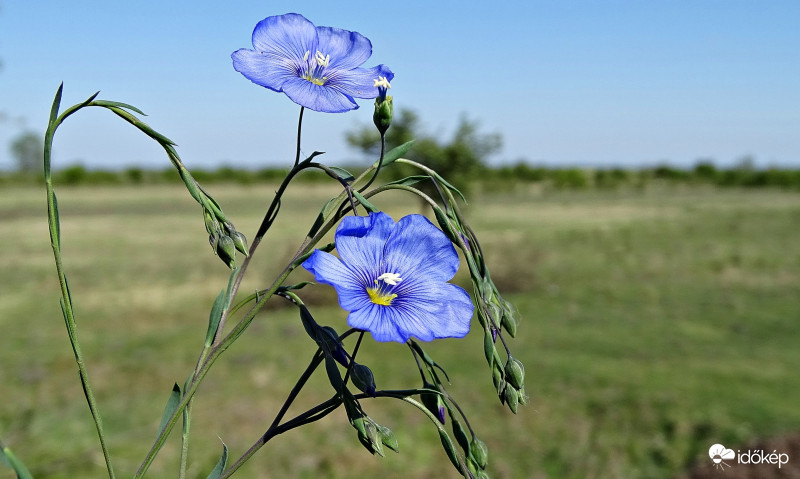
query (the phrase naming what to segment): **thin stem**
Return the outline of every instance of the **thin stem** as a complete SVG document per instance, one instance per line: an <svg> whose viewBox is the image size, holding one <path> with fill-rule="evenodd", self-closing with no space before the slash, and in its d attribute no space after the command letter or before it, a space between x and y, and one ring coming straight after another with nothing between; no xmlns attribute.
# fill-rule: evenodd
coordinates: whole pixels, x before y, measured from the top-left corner
<svg viewBox="0 0 800 479"><path fill-rule="evenodd" d="M91 386L85 361L77 336L77 327L71 302L71 298L63 265L61 251L59 217L57 207L57 202L51 176L51 160L52 144L55 132L59 125L69 116L90 103L97 94L81 104L76 105L67 109L59 117L58 112L63 87L59 87L51 109L49 124L45 136L43 155L44 163L44 172L48 210L48 221L50 236L62 298L62 308L69 338L73 351L83 389L96 429L110 479L114 479L115 475L105 437L102 421L97 403Z"/></svg>
<svg viewBox="0 0 800 479"><path fill-rule="evenodd" d="M385 149L385 133L381 133L381 147L379 159L377 167L373 175L367 183L367 184L362 187L359 191L359 193L362 193L371 185L378 175L382 166L383 162L384 155Z"/></svg>
<svg viewBox="0 0 800 479"><path fill-rule="evenodd" d="M193 399L187 403L186 408L183 413L183 428L181 440L182 442L180 460L179 479L186 479L186 474L188 461L189 437L191 422L191 416Z"/></svg>
<svg viewBox="0 0 800 479"><path fill-rule="evenodd" d="M299 163L301 148L301 136L302 122L304 110L304 106L301 106L298 123L297 133L297 137L296 158L294 164L295 168Z"/></svg>
<svg viewBox="0 0 800 479"><path fill-rule="evenodd" d="M351 360L343 380L343 385L347 386L346 385L349 378L352 370L355 364L355 359L359 350L365 331L361 331L358 338L352 354L351 356Z"/></svg>

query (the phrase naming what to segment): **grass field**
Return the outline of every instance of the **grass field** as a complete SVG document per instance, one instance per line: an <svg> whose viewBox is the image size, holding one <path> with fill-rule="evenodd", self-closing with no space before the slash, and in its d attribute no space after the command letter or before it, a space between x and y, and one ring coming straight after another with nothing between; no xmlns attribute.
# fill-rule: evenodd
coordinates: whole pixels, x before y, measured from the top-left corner
<svg viewBox="0 0 800 479"><path fill-rule="evenodd" d="M731 448L755 439L800 431L800 240L800 195L776 190L721 190L699 187L653 188L643 191L544 192L521 186L474 194L466 211L482 243L499 289L516 304L523 318L512 350L526 365L526 387L531 402L514 416L498 403L483 356L481 334L433 343L426 349L447 369L453 382L451 389L489 447L492 478L666 478L676 476L697 461L708 461L708 446L719 442ZM182 383L194 364L204 337L209 308L229 272L210 251L198 206L177 186L58 188L66 268L75 302L79 331L120 478L132 475L153 440L164 404L174 381ZM0 436L30 467L36 478L104 477L104 467L59 310L57 283L47 232L44 189L3 188L0 197ZM294 309L276 307L268 309L215 366L196 397L189 477L205 478L220 455L222 439L236 458L264 431L315 348L304 333ZM375 400L364 404L371 417L395 430L402 453L381 458L371 456L360 446L342 411L271 441L240 475L247 478L456 477L429 422L406 404ZM279 219L263 244L242 292L265 286L283 260L290 257L319 209L336 188L298 184L290 189ZM359 358L374 370L379 388L418 387L417 371L405 347L365 342ZM211 191L240 230L251 236L274 186L214 186ZM328 287L317 286L308 296L316 319L344 331L344 316ZM178 437L176 433L152 468L152 477L174 477L177 471ZM317 376L299 400L298 411L329 397L332 388ZM419 208L416 202L391 195L374 201L396 218ZM455 280L466 286L468 277L460 272ZM0 468L0 479L14 476Z"/></svg>

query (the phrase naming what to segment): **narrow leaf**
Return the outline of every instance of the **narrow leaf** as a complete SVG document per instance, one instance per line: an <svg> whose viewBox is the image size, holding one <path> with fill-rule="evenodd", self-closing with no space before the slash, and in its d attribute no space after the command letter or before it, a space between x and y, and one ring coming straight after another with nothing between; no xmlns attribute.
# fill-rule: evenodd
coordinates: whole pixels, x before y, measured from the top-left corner
<svg viewBox="0 0 800 479"><path fill-rule="evenodd" d="M13 453L8 447L3 446L0 443L0 453L0 462L15 471L18 479L32 479L32 475L26 467Z"/></svg>
<svg viewBox="0 0 800 479"><path fill-rule="evenodd" d="M57 119L63 92L63 81L59 86L52 105L51 108L50 116L49 120L50 124L55 123Z"/></svg>
<svg viewBox="0 0 800 479"><path fill-rule="evenodd" d="M336 201L336 198L330 198L326 203L321 210L312 226L307 235L307 237L312 238L319 230L324 223L325 219L329 213L328 209L332 202Z"/></svg>
<svg viewBox="0 0 800 479"><path fill-rule="evenodd" d="M414 175L402 179L393 181L385 184L385 186L392 185L399 185L408 186L430 179L430 176L426 175Z"/></svg>
<svg viewBox="0 0 800 479"><path fill-rule="evenodd" d="M379 212L380 210L366 199L362 194L356 191L352 191L353 196L370 212Z"/></svg>
<svg viewBox="0 0 800 479"><path fill-rule="evenodd" d="M228 455L228 450L227 446L223 443L223 451L222 455L220 459L213 470L207 477L207 479L217 479L221 477L225 469L227 461Z"/></svg>
<svg viewBox="0 0 800 479"><path fill-rule="evenodd" d="M385 154L384 156L382 165L385 166L395 161L404 155L410 150L414 143L414 139L410 141L405 143L394 148ZM375 166L377 166L378 162L375 162Z"/></svg>
<svg viewBox="0 0 800 479"><path fill-rule="evenodd" d="M355 179L354 175L347 171L346 169L334 166L327 167L339 175L340 179L348 183Z"/></svg>
<svg viewBox="0 0 800 479"><path fill-rule="evenodd" d="M172 390L169 398L166 404L158 430L158 435L160 435L166 426L167 423L172 416L176 410L180 402L181 396L181 390L179 385L175 383Z"/></svg>
<svg viewBox="0 0 800 479"><path fill-rule="evenodd" d="M207 333L205 340L205 346L210 347L217 332L217 331L226 302L226 291L222 290L217 297L211 309Z"/></svg>
<svg viewBox="0 0 800 479"><path fill-rule="evenodd" d="M147 116L146 114L137 108L131 105L126 103L113 101L103 100L97 100L93 102L96 106L111 107L115 107L122 108L134 111L134 112L143 116Z"/></svg>

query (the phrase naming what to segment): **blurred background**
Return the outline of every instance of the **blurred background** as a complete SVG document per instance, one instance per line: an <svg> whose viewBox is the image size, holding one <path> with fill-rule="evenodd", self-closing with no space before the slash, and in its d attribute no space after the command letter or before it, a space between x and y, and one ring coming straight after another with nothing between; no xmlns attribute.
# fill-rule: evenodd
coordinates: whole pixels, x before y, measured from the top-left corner
<svg viewBox="0 0 800 479"><path fill-rule="evenodd" d="M607 2L303 2L22 2L0 2L0 242L0 383L0 439L27 463L36 477L103 477L104 468L61 318L41 180L41 139L55 90L64 81L64 107L81 101L100 89L100 98L131 103L148 114L147 123L176 142L186 166L221 204L238 229L251 238L278 183L294 159L297 106L286 97L252 84L231 68L230 52L249 47L253 26L266 16L296 11L315 23L358 31L373 41L372 64L392 67L395 119L387 140L393 145L417 138L411 157L434 167L467 193L465 213L482 242L495 282L523 319L511 349L525 364L529 404L513 415L497 402L479 334L432 343L429 351L452 377L451 390L490 449L490 475L505 478L717 477L707 449L718 442L735 450L775 450L800 459L800 351L800 244L800 87L800 4L791 1ZM84 111L67 121L55 138L54 157L67 271L76 304L80 334L120 474L131 474L149 447L172 383L183 381L196 360L213 300L229 273L210 251L200 213L157 145L106 111ZM263 432L314 351L294 310L277 304L264 313L210 373L196 403L190 477L206 477L218 458L221 438L237 457ZM398 436L402 453L381 459L364 452L342 413L278 438L259 454L241 477L456 477L429 422L404 405L373 401L367 411ZM244 291L263 287L294 252L323 203L339 190L321 176L307 175L289 189L279 219L255 260ZM370 100L348 114L305 113L302 152L325 151L324 162L358 171L376 159ZM420 379L405 348L368 341L359 357L374 370L379 388L414 388ZM318 286L304 294L318 320L343 332L346 319L329 287ZM800 477L800 460L781 467L733 464L725 477ZM395 217L426 210L408 197L389 195L373 201ZM177 469L177 435L153 467L153 477L170 477ZM320 376L301 397L297 412L329 397L330 388ZM409 174L397 166L382 173L387 180ZM462 271L454 281L468 288L469 276Z"/></svg>

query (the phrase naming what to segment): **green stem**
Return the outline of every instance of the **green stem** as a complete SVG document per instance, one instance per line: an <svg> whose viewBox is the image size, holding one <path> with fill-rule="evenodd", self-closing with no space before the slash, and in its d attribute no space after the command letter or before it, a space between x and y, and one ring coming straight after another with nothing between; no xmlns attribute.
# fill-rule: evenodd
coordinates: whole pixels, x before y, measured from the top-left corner
<svg viewBox="0 0 800 479"><path fill-rule="evenodd" d="M52 106L49 124L45 135L44 154L44 172L48 210L48 222L52 247L61 291L63 312L68 334L78 368L82 387L96 428L108 473L110 479L116 478L114 472L99 410L91 385L84 357L77 336L77 329L68 286L61 255L59 218L51 174L51 160L52 144L55 132L59 125L69 116L92 101L94 96L82 104L76 105L66 110L59 117L58 112L63 84L58 90Z"/></svg>

